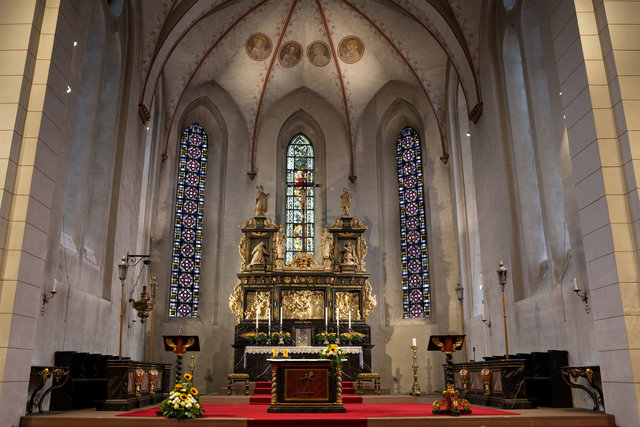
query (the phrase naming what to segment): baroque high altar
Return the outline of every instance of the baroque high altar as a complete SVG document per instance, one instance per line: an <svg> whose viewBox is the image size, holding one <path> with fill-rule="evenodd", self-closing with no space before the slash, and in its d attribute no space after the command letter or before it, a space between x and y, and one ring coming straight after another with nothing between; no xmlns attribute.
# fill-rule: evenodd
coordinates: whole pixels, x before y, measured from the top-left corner
<svg viewBox="0 0 640 427"><path fill-rule="evenodd" d="M370 328L366 321L377 305L365 268L367 245L365 234L367 227L360 221L350 216L351 197L345 188L342 197L342 215L330 225L325 225L321 240L322 263L310 252L296 252L290 264L285 262L286 237L283 229L266 216L268 196L258 187L255 215L239 227L242 232L239 248L242 269L237 275L239 280L229 300L229 307L240 322L236 325L234 342L235 354L234 372L247 372L254 380L266 378L267 356L275 345L270 344L264 349L256 348L256 331L269 335L282 332L291 334L291 342L286 346L291 354L297 357L303 352L316 357L321 348L310 348L316 343L316 335L327 332L350 337L357 333L362 339L362 343L341 342L348 354L357 354L359 362L350 359L345 369L348 378L357 373L371 371L371 346Z"/></svg>

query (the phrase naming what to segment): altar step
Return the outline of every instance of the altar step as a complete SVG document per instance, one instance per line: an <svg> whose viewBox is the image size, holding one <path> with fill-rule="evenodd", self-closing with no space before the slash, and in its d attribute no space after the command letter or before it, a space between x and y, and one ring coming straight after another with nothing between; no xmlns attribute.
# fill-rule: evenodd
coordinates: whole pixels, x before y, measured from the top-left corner
<svg viewBox="0 0 640 427"><path fill-rule="evenodd" d="M262 381L262 382L255 382L254 395L250 399L250 404L270 404L271 400L271 382ZM342 382L342 391L343 403L362 403L362 397L356 394L353 382L346 382Z"/></svg>

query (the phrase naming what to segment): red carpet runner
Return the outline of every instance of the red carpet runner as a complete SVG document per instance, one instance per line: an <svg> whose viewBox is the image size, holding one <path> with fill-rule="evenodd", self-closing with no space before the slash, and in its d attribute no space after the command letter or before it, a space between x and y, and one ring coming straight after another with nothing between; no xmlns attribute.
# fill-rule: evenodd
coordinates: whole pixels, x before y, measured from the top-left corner
<svg viewBox="0 0 640 427"><path fill-rule="evenodd" d="M257 405L270 404L271 382L255 382L255 388L254 395L250 397L250 404ZM362 403L362 397L355 394L354 382L342 382L343 388L343 403L346 404Z"/></svg>

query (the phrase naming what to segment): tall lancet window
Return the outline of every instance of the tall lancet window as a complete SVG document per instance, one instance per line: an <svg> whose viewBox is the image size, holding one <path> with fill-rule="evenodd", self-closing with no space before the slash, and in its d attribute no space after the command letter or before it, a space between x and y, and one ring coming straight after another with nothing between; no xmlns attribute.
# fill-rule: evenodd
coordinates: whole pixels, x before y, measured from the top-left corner
<svg viewBox="0 0 640 427"><path fill-rule="evenodd" d="M286 199L286 257L285 261L288 265L296 252L305 252L314 253L314 190L315 176L314 149L309 140L302 134L298 134L290 142L287 148Z"/></svg>
<svg viewBox="0 0 640 427"><path fill-rule="evenodd" d="M180 144L174 226L169 305L169 315L173 317L199 317L199 289L202 241L202 229L204 204L207 158L207 135L203 128L197 124L192 124L184 130Z"/></svg>
<svg viewBox="0 0 640 427"><path fill-rule="evenodd" d="M398 185L400 216L401 257L404 318L429 317L430 313L429 256L428 252L423 178L420 141L417 132L409 127L405 127L398 136L396 143Z"/></svg>

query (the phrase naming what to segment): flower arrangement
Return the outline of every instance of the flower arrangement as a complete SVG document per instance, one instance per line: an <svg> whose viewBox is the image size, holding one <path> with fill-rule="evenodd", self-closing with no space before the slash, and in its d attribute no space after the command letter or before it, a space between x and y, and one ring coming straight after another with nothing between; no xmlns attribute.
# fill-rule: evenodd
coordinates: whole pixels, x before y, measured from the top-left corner
<svg viewBox="0 0 640 427"><path fill-rule="evenodd" d="M192 374L185 373L165 400L159 405L159 409L155 414L165 416L170 418L185 419L191 419L199 417L205 412L200 403L200 399L197 388L193 387Z"/></svg>
<svg viewBox="0 0 640 427"><path fill-rule="evenodd" d="M336 342L336 334L334 333L329 333L327 336L328 341L332 344Z"/></svg>
<svg viewBox="0 0 640 427"><path fill-rule="evenodd" d="M323 344L325 338L325 334L323 333L319 333L315 335L315 343L318 344Z"/></svg>
<svg viewBox="0 0 640 427"><path fill-rule="evenodd" d="M342 349L341 350L337 344L329 344L325 349L320 352L320 358L330 360L331 368L331 374L335 375L338 369L342 363L342 359L346 356Z"/></svg>
<svg viewBox="0 0 640 427"><path fill-rule="evenodd" d="M349 335L345 333L341 334L340 335L340 339L341 343L348 343L349 341Z"/></svg>

